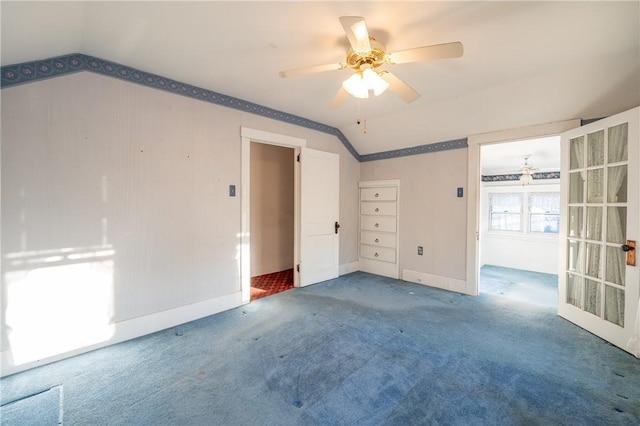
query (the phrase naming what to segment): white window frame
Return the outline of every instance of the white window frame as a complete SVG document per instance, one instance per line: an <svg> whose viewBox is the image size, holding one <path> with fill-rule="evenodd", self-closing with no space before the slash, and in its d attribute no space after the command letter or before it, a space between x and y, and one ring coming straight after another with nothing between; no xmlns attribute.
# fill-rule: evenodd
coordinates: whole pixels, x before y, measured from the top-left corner
<svg viewBox="0 0 640 426"><path fill-rule="evenodd" d="M523 193L517 192L498 192L494 193L490 192L488 195L489 200L489 204L488 227L490 232L508 232L523 233ZM494 203L492 199L496 196L498 197L503 196L515 196L520 199L520 208L518 212L504 211L494 211L493 208ZM519 215L519 229L512 229L494 228L492 227L494 214L511 215Z"/></svg>
<svg viewBox="0 0 640 426"><path fill-rule="evenodd" d="M532 191L527 193L527 221L526 225L527 232L531 234L544 235L559 235L560 201L560 191ZM557 203L558 207L557 211L553 212L548 211L541 213L533 212L532 205L532 196L537 195L544 195L546 194L555 194L557 197ZM531 219L533 215L548 217L556 217L558 222L557 230L556 232L534 231L532 230L531 223L532 223Z"/></svg>
<svg viewBox="0 0 640 426"><path fill-rule="evenodd" d="M555 213L532 213L531 202L532 195L541 194L557 194L558 198L561 194L557 190L532 190L519 192L513 191L501 192L488 192L488 211L487 224L488 232L493 233L515 234L537 236L547 236L554 237L560 234L557 232L531 231L531 215L546 215L559 217L560 213L559 210ZM493 196L507 196L517 196L520 200L520 212L507 212L493 211ZM492 216L494 213L520 215L520 230L510 229L492 228Z"/></svg>

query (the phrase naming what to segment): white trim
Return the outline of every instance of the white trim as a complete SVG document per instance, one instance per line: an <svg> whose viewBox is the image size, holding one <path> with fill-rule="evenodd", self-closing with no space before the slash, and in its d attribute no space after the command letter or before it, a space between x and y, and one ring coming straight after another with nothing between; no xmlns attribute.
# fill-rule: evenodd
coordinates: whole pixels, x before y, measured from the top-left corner
<svg viewBox="0 0 640 426"><path fill-rule="evenodd" d="M358 261L357 261L346 264L340 265L339 268L339 274L340 276L355 272L360 270L359 263Z"/></svg>
<svg viewBox="0 0 640 426"><path fill-rule="evenodd" d="M241 135L243 139L247 138L254 142L259 142L267 144L296 148L294 147L306 147L306 139L305 139L279 134L253 129L245 127L241 127Z"/></svg>
<svg viewBox="0 0 640 426"><path fill-rule="evenodd" d="M467 260L466 271L466 284L463 293L476 296L478 292L479 234L479 209L480 179L480 145L493 144L508 141L515 141L545 136L556 135L580 126L580 119L573 119L564 121L482 134L468 136L468 172L467 195L467 245L466 256Z"/></svg>
<svg viewBox="0 0 640 426"><path fill-rule="evenodd" d="M405 269L403 269L402 278L405 281L411 282L441 289L466 294L466 281L454 278L440 276L422 272Z"/></svg>
<svg viewBox="0 0 640 426"><path fill-rule="evenodd" d="M242 304L240 291L230 294L187 305L124 321L107 326L112 337L106 341L49 357L28 362L19 365L15 363L10 349L0 352L0 376L2 377L23 371L111 345L153 333L228 310L237 307Z"/></svg>
<svg viewBox="0 0 640 426"><path fill-rule="evenodd" d="M241 258L240 265L242 303L250 303L250 280L251 276L250 243L250 150L251 142L255 142L292 148L299 154L299 148L306 147L306 139L268 132L245 127L241 127L241 234L241 249L240 254ZM299 169L296 165L295 172L294 196L295 200L294 249L294 264L299 263L299 203L298 199L299 177ZM298 275L294 273L294 281L297 281Z"/></svg>
<svg viewBox="0 0 640 426"><path fill-rule="evenodd" d="M399 187L400 185L400 180L398 179L390 179L388 180L384 180L364 181L360 181L359 184L359 188L374 187Z"/></svg>

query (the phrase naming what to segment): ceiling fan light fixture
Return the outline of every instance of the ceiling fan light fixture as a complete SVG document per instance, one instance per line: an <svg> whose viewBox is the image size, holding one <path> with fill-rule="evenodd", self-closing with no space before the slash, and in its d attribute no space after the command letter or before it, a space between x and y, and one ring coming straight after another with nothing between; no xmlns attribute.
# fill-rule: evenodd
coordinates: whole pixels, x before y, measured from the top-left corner
<svg viewBox="0 0 640 426"><path fill-rule="evenodd" d="M356 98L365 99L369 97L369 91L373 91L374 95L377 96L383 93L389 86L389 84L370 68L366 68L365 70L356 72L343 82L343 87L345 90Z"/></svg>
<svg viewBox="0 0 640 426"><path fill-rule="evenodd" d="M369 98L368 90L364 84L362 75L360 72L356 72L343 82L343 88L350 94L357 98L364 99Z"/></svg>
<svg viewBox="0 0 640 426"><path fill-rule="evenodd" d="M522 185L523 186L530 185L531 183L532 176L531 175L528 171L525 170L520 177L520 182Z"/></svg>
<svg viewBox="0 0 640 426"><path fill-rule="evenodd" d="M376 72L369 68L366 68L363 73L363 79L364 83L368 90L373 90L375 96L382 94L390 85Z"/></svg>

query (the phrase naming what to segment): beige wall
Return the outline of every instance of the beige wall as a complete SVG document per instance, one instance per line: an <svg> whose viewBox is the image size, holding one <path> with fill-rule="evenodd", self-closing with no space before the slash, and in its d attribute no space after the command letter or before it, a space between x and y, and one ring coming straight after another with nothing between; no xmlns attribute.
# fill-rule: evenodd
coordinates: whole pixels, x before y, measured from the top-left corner
<svg viewBox="0 0 640 426"><path fill-rule="evenodd" d="M83 322L72 319L92 310L110 327L98 340L91 338L84 347L122 340L240 305L241 199L241 126L307 139L307 146L339 154L341 207L340 264L357 262L357 185L360 165L334 136L255 115L91 73L82 72L2 90L2 253L3 265L2 350L8 349L6 318L15 320L21 289L32 289L43 309L34 313L35 328L65 318L69 325ZM61 323L49 338L55 341L62 329L68 327ZM228 196L231 183L237 185L237 197ZM72 306L62 315L64 299ZM59 348L67 353L74 345Z"/></svg>
<svg viewBox="0 0 640 426"><path fill-rule="evenodd" d="M251 161L250 177L251 181L251 214L250 236L251 246L251 276L255 276L293 268L294 259L294 149L259 143L252 143L250 151Z"/></svg>
<svg viewBox="0 0 640 426"><path fill-rule="evenodd" d="M467 149L453 150L378 161L361 163L361 180L400 179L400 211L399 216L400 228L400 248L399 252L400 270L406 269L443 277L464 280L466 263L466 211L467 207L466 190L463 198L456 198L456 188L466 186L467 174ZM424 253L421 257L417 253L417 246L424 246Z"/></svg>

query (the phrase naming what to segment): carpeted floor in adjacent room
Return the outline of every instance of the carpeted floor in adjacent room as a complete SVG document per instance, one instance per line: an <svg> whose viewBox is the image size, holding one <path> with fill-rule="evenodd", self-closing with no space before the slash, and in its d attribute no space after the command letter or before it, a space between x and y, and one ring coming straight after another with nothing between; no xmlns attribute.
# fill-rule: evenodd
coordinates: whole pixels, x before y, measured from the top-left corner
<svg viewBox="0 0 640 426"><path fill-rule="evenodd" d="M39 422L12 409L12 424L43 424L49 418L61 418L65 425L407 425L640 425L640 360L558 317L553 307L522 303L488 294L471 297L359 272L322 283L288 291L207 318L8 377L1 380L3 412L14 401L58 387L65 390L58 407L51 391L51 414Z"/></svg>

